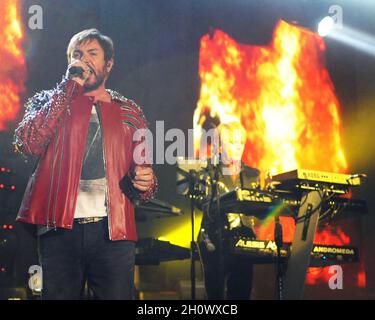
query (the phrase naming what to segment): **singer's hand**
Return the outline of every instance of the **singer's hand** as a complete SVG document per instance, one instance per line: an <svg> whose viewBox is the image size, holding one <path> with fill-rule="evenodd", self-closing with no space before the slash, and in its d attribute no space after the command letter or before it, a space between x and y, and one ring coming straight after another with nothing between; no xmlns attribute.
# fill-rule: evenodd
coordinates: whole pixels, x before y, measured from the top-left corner
<svg viewBox="0 0 375 320"><path fill-rule="evenodd" d="M66 77L67 77L75 81L82 86L83 86L89 77L91 73L91 71L87 64L80 60L76 59L72 59L72 61L68 66L66 73ZM73 76L69 73L69 69L72 67L78 67L83 69L84 71L82 75L83 76Z"/></svg>
<svg viewBox="0 0 375 320"><path fill-rule="evenodd" d="M135 175L132 181L134 187L141 191L146 191L151 187L153 180L153 169L150 167L136 166L134 170Z"/></svg>

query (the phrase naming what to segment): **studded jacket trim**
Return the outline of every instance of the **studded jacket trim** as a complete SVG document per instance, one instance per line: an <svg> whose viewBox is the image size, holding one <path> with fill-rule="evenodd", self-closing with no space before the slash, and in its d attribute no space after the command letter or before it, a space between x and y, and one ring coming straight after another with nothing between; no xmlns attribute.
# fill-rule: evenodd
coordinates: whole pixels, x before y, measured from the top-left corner
<svg viewBox="0 0 375 320"><path fill-rule="evenodd" d="M88 97L83 95L84 91L82 86L71 80L64 79L52 90L39 92L26 103L26 109L24 117L15 132L14 144L16 149L26 155L35 155L39 157L38 165L30 179L17 217L17 221L71 229L73 226L74 210L76 202L84 149L88 128L88 121L91 113L92 103ZM135 144L132 139L135 129L147 128L147 122L140 107L133 102L114 91L108 90L113 100L109 103L103 103L99 110L102 121L103 138L105 150L105 159L107 164L108 194L110 200L109 211L111 230L110 236L112 240L137 240L132 198L147 200L152 198L157 188L157 180L155 176L152 185L146 192L141 192L134 188L131 183L125 183L126 188L122 188L122 182L130 179L132 170L135 166L132 156Z"/></svg>

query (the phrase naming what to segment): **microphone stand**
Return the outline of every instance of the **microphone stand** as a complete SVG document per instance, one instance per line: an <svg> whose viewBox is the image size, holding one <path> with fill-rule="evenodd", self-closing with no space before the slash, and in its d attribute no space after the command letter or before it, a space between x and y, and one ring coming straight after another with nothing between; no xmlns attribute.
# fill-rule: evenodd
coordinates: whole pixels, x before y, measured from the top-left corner
<svg viewBox="0 0 375 320"><path fill-rule="evenodd" d="M211 195L210 204L208 210L210 216L212 216L212 206L214 198L216 203L214 218L215 231L217 235L218 240L216 245L216 250L218 251L219 261L218 265L219 273L224 273L223 268L223 247L222 243L223 239L223 225L220 204L220 197L218 184L219 182L219 173L220 167L218 161L213 161L213 163L209 160L208 167L211 183ZM223 274L219 276L224 276Z"/></svg>
<svg viewBox="0 0 375 320"><path fill-rule="evenodd" d="M195 261L197 257L197 247L195 239L195 208L197 204L197 199L203 199L203 195L205 192L205 187L201 183L201 179L200 171L195 169L185 170L178 168L178 171L185 177L181 181L177 181L177 187L187 183L188 190L187 194L190 198L191 216L191 230L190 253L190 258L191 262L190 269L191 295L191 299L194 300L196 299L196 276Z"/></svg>
<svg viewBox="0 0 375 320"><path fill-rule="evenodd" d="M279 300L283 300L283 269L282 262L281 251L283 244L283 235L282 226L280 222L279 216L278 214L275 218L275 222L274 237L277 248L276 269L276 277L277 299Z"/></svg>
<svg viewBox="0 0 375 320"><path fill-rule="evenodd" d="M191 266L190 270L191 290L191 299L194 300L196 299L196 275L195 266L196 248L195 237L194 233L195 227L195 200L199 195L199 191L197 185L197 172L194 170L189 170L189 194L191 201L191 241L190 245L191 255Z"/></svg>
<svg viewBox="0 0 375 320"><path fill-rule="evenodd" d="M215 194L216 200L216 217L218 225L217 229L218 239L218 247L217 247L219 259L219 269L220 279L225 277L224 276L223 245L223 230L224 226L223 222L223 218L220 205L220 201L219 184L218 186L219 180L219 173L220 167L218 163L214 163L214 179L213 184L214 188L213 193ZM224 299L224 287L222 293L223 294L222 298Z"/></svg>

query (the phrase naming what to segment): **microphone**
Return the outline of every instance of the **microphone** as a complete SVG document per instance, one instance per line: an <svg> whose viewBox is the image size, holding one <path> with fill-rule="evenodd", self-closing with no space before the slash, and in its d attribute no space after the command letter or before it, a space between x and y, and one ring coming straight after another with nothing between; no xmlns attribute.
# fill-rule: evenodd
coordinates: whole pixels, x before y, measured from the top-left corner
<svg viewBox="0 0 375 320"><path fill-rule="evenodd" d="M361 178L366 179L367 179L367 175L365 174L352 174L349 179Z"/></svg>
<svg viewBox="0 0 375 320"><path fill-rule="evenodd" d="M83 68L75 66L73 66L69 68L68 72L70 76L75 77L80 77L82 78L84 72ZM93 71L90 69L89 70L89 71L92 75Z"/></svg>
<svg viewBox="0 0 375 320"><path fill-rule="evenodd" d="M74 66L70 68L69 69L68 71L70 75L75 77L77 76L81 77L82 76L84 71L83 68Z"/></svg>
<svg viewBox="0 0 375 320"><path fill-rule="evenodd" d="M203 228L201 231L201 236L205 246L208 251L211 252L215 251L216 249L215 245L213 244L207 234Z"/></svg>

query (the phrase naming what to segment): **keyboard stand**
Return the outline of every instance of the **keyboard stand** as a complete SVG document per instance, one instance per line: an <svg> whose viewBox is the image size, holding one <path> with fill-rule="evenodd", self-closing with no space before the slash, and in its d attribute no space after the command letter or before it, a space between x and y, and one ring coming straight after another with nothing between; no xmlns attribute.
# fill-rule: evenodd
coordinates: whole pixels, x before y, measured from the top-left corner
<svg viewBox="0 0 375 320"><path fill-rule="evenodd" d="M310 263L310 256L321 209L322 196L322 191L310 191L302 194L301 205L299 209L294 238L292 244L292 248L285 277L283 297L286 300L295 300L302 299L303 297L305 283L306 273Z"/></svg>

